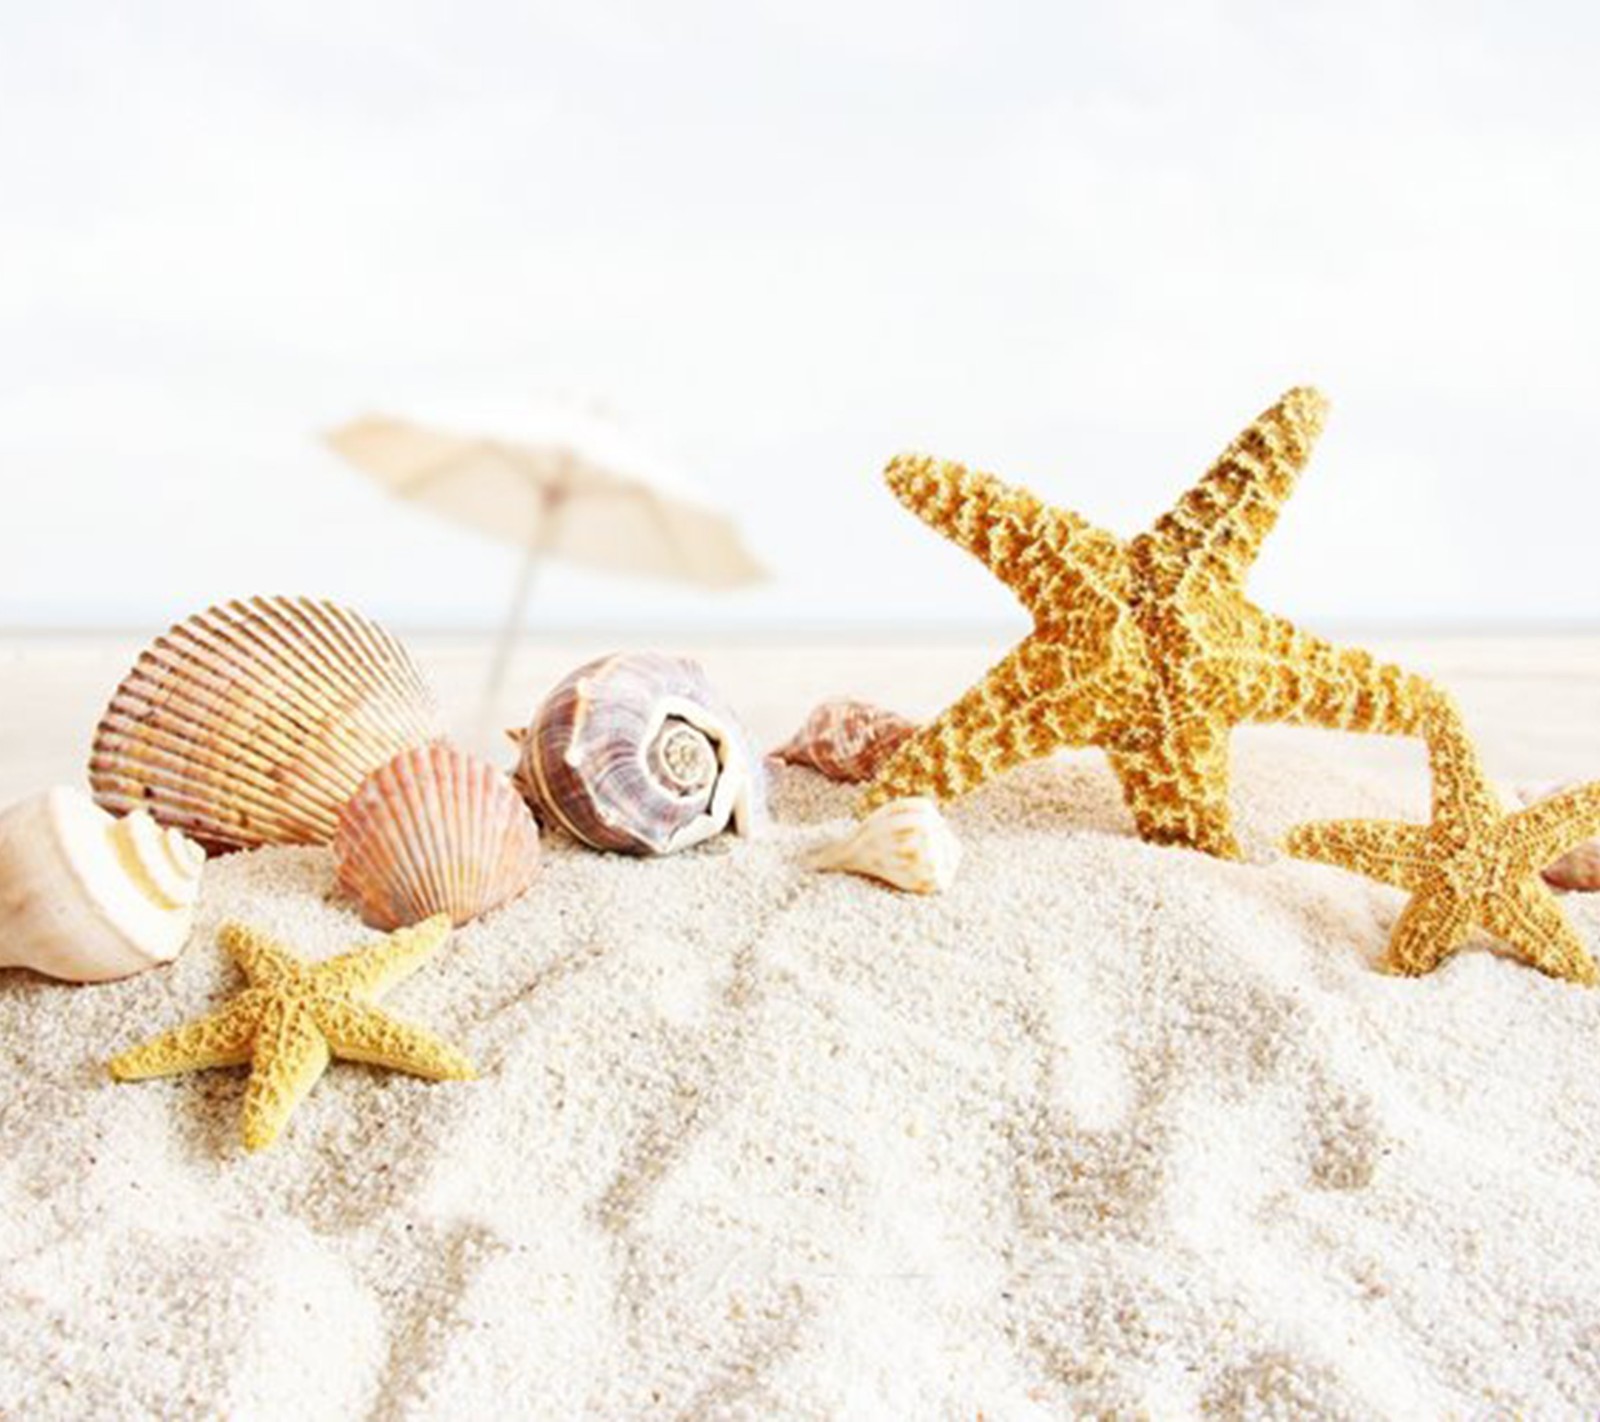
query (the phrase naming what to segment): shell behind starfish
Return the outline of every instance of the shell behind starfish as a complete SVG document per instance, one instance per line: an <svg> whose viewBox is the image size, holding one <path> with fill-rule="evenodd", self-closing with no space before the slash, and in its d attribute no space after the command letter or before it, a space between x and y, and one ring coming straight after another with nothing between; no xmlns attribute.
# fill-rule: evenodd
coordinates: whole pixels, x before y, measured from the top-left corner
<svg viewBox="0 0 1600 1422"><path fill-rule="evenodd" d="M1553 887L1572 892L1600 892L1600 838L1591 838L1579 844L1545 867L1542 875ZM1543 787L1518 787L1517 795L1522 804L1530 806L1559 793L1572 789L1578 782L1566 781Z"/></svg>
<svg viewBox="0 0 1600 1422"><path fill-rule="evenodd" d="M887 760L916 730L915 724L903 716L862 700L851 698L835 698L818 704L791 738L771 754L786 763L807 766L836 781L854 783L870 780Z"/></svg>

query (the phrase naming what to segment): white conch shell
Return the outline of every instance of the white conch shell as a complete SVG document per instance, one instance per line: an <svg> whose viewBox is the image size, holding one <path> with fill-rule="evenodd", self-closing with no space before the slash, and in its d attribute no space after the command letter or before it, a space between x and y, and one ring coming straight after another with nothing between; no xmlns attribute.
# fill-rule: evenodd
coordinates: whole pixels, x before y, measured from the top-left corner
<svg viewBox="0 0 1600 1422"><path fill-rule="evenodd" d="M533 816L505 775L494 767L443 742L404 751L368 776L341 814L334 842L339 886L359 905L364 922L387 931L408 926L444 912L457 927L522 894L534 878L539 862L539 832Z"/></svg>
<svg viewBox="0 0 1600 1422"><path fill-rule="evenodd" d="M97 729L90 761L91 787L98 803L115 814L142 808L213 849L247 848L269 843L320 844L332 841L339 811L368 774L403 749L437 735L432 697L400 642L354 610L307 598L265 597L210 608L180 623L146 649L115 692Z"/></svg>
<svg viewBox="0 0 1600 1422"><path fill-rule="evenodd" d="M625 853L663 855L691 847L730 828L737 834L750 835L763 819L765 790L762 768L736 718L715 693L699 664L689 659L652 653L621 653L588 663L563 679L542 702L527 730L510 732L521 753L513 781L545 826L556 825L592 847Z"/></svg>
<svg viewBox="0 0 1600 1422"><path fill-rule="evenodd" d="M1568 891L1587 892L1600 891L1600 838L1595 838L1578 845L1542 870L1542 876L1551 886ZM1539 787L1517 786L1517 797L1525 807L1550 796L1575 787L1580 782L1560 782Z"/></svg>
<svg viewBox="0 0 1600 1422"><path fill-rule="evenodd" d="M849 836L815 850L807 861L807 867L819 870L840 870L878 879L899 889L926 894L942 892L952 884L961 860L963 848L934 801L924 797L909 797L892 801L875 810Z"/></svg>
<svg viewBox="0 0 1600 1422"><path fill-rule="evenodd" d="M60 786L17 803L0 815L0 966L21 966L68 981L91 982L121 978L176 957L189 938L205 855L199 846L175 830L163 828L143 811L116 820L80 791Z"/></svg>

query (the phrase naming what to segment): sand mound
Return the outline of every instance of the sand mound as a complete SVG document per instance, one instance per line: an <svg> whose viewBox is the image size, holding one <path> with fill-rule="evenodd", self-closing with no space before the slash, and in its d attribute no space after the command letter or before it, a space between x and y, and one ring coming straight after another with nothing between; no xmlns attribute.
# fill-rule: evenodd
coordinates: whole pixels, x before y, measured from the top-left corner
<svg viewBox="0 0 1600 1422"><path fill-rule="evenodd" d="M1274 855L1273 837L1309 814L1420 813L1413 786L1258 747L1240 757L1241 831L1259 863L1230 865L1134 842L1103 764L1070 758L1017 773L953 812L968 856L952 893L925 901L796 867L798 855L843 815L850 795L801 770L779 774L776 829L760 844L720 841L672 861L639 863L553 846L541 883L523 902L470 929L389 1001L472 1051L484 1080L441 1087L338 1063L270 1154L248 1159L236 1146L239 1072L117 1087L101 1075L105 1055L220 999L235 979L213 944L218 921L240 916L321 955L362 937L352 917L327 902L331 862L322 851L265 851L212 866L197 945L171 969L100 989L68 990L16 973L0 976L0 1415L562 1416L1040 1418L1085 1411L1370 1417L1579 1410L1600 1400L1600 1254L1584 1244L1600 1201L1600 997L1475 951L1426 982L1393 981L1370 970L1400 900L1391 890ZM1567 900L1580 932L1600 946L1600 901Z"/></svg>

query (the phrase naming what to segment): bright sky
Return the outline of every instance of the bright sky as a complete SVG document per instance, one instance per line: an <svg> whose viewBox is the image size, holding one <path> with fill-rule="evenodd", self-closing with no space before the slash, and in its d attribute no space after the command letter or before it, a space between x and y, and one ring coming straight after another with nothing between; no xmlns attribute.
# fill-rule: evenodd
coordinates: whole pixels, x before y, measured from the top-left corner
<svg viewBox="0 0 1600 1422"><path fill-rule="evenodd" d="M917 447L991 468L1120 531L1134 532L1179 494L1237 429L1289 384L1317 382L1336 402L1331 427L1252 584L1263 603L1308 620L1503 621L1600 619L1595 543L1600 501L1600 8L1565 4L908 3L411 3L0 3L0 625L161 624L215 600L260 590L341 597L399 625L486 626L500 615L515 569L510 552L393 504L317 444L317 432L371 407L404 413L466 398L509 410L554 398L607 408L738 515L775 581L731 599L556 571L541 585L534 615L542 623L1021 623L1003 588L895 506L878 479L889 454Z"/></svg>

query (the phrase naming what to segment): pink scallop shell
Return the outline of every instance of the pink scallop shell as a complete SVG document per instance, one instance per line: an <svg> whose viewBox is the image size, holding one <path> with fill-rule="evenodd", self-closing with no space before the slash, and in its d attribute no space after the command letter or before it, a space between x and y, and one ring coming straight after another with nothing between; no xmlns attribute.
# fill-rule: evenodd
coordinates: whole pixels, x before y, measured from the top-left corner
<svg viewBox="0 0 1600 1422"><path fill-rule="evenodd" d="M492 766L441 741L403 751L371 774L362 784L341 814L334 842L339 886L357 905L365 922L386 931L406 926L443 912L457 927L523 894L536 874L540 855L537 823L505 776Z"/></svg>

